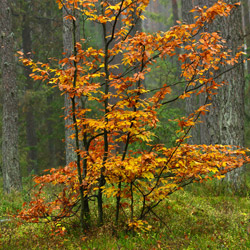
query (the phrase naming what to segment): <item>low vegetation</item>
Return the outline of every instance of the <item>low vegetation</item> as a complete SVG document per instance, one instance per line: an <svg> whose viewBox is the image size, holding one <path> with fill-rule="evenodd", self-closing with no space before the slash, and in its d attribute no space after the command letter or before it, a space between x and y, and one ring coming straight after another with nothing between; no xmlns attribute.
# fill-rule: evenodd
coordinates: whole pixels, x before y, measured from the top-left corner
<svg viewBox="0 0 250 250"><path fill-rule="evenodd" d="M23 194L15 193L8 196L3 194L2 189L0 195L0 214L1 218L0 237L0 248L3 249L71 249L94 249L98 250L111 249L184 249L250 249L250 237L249 239L250 227L249 217L250 211L250 200L247 188L244 196L228 194L223 194L220 188L216 188L215 182L208 182L201 184L193 184L184 190L177 192L172 195L163 203L156 208L150 215L148 219L149 224L144 227L145 230L137 231L129 230L126 224L115 226L111 219L114 217L114 208L110 207L106 212L105 216L105 220L109 222L102 227L94 225L84 233L81 232L78 218L64 220L55 226L47 223L31 223L19 224L18 220L10 221L8 214L14 214L21 208L24 201L28 201L29 197L27 194L31 191L29 185L25 184ZM59 232L63 231L63 235Z"/></svg>

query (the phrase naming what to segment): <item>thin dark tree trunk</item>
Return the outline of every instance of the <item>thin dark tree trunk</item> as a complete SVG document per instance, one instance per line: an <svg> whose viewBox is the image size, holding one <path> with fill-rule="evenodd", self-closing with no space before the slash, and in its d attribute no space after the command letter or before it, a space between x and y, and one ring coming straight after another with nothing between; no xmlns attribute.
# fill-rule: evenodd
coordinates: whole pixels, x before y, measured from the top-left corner
<svg viewBox="0 0 250 250"><path fill-rule="evenodd" d="M86 176L82 176L80 162L80 157L79 150L82 146L79 138L79 132L78 128L76 124L76 118L75 114L76 108L76 102L81 102L77 97L71 98L66 94L65 97L65 116L68 116L72 110L72 114L65 122L65 133L66 155L66 162L67 166L70 162L76 162L78 171L78 176L80 187L81 211L80 219L81 223L81 226L83 230L89 226L90 215L90 211L88 201L88 197L84 195L84 190L82 184L82 179ZM70 14L77 14L63 6L63 45L64 49L65 57L69 57L74 54L76 56L76 50L74 46L79 39L79 26L77 22L70 20L66 20L64 17ZM74 81L74 86L75 88L77 72L75 72ZM68 126L74 124L74 130L67 128ZM68 138L75 132L75 139ZM85 168L84 175L86 175L87 171ZM73 66L76 68L76 65ZM76 154L75 149L77 152Z"/></svg>
<svg viewBox="0 0 250 250"><path fill-rule="evenodd" d="M105 69L106 77L106 90L105 88L106 93L110 92L114 94L116 90L112 87L109 86L110 82L109 77L110 73L117 76L122 73L122 66L109 70L108 69L108 59L106 56L105 64L106 68ZM115 221L117 224L119 220L120 206L121 198L120 196L122 185L121 181L118 184L118 191L116 199L116 206ZM110 22L103 26L103 36L111 36L114 22ZM134 27L131 32L130 35L134 36L137 31L141 31L141 26L142 24L140 19L134 17ZM108 147L109 149L107 134L104 130L104 132L105 153L103 163L104 166L102 171L104 171L106 161L108 157ZM98 200L99 202L99 212L100 222L103 221L102 214L103 214L102 209L102 203L103 205L102 196L102 189L100 188ZM104 44L107 56L108 49L111 49L116 43L115 38L108 44L109 39L104 39ZM115 57L112 62L112 64L117 65L122 65L122 55L118 53ZM118 148L115 149L116 153L122 155L124 150L124 146L122 142L118 143ZM122 25L121 20L121 15L116 22L115 32L119 31ZM115 104L117 101L117 99L113 97L106 101L105 106L106 108L110 104ZM105 176L101 176L100 181L100 187L105 185ZM108 0L111 5L117 4L118 0ZM108 112L107 108L105 112Z"/></svg>
<svg viewBox="0 0 250 250"><path fill-rule="evenodd" d="M3 116L2 139L2 156L3 164L2 168L3 172L3 181L4 191L8 193L15 189L19 191L22 189L22 185L19 162L18 151L18 97L17 95L18 91L16 79L16 75L14 51L14 35L12 29L12 19L10 5L10 1L6 0L0 0L0 23L1 31L0 44L1 60L2 78L3 100Z"/></svg>

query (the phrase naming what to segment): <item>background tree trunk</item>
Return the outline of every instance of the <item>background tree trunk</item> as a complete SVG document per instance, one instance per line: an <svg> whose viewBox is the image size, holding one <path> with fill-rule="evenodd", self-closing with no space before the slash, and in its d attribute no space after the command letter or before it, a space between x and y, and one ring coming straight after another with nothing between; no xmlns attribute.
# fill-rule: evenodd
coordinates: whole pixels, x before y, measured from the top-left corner
<svg viewBox="0 0 250 250"><path fill-rule="evenodd" d="M69 58L73 53L74 48L73 39L73 27L72 20L66 20L64 17L69 15L72 11L65 8L67 7L63 7L63 48L65 55L65 57ZM68 128L73 122L71 117L69 117L69 118L65 120L65 145L66 161L66 165L67 165L71 162L76 161L75 144L75 140L70 138L70 137L73 133L72 129ZM64 94L65 100L64 99L65 112L65 117L69 115L71 108L72 104L68 94ZM77 37L77 42L79 39L79 34ZM79 32L79 28L78 26L78 30Z"/></svg>
<svg viewBox="0 0 250 250"><path fill-rule="evenodd" d="M154 1L150 1L148 6L147 6L145 14L146 14L147 19L144 19L143 22L143 29L147 31L148 32L156 32L160 30L161 30L165 31L167 28L166 22L165 21L169 15L169 8L166 7L170 4L167 2L165 2L160 0L156 0ZM164 20L164 22L161 21Z"/></svg>
<svg viewBox="0 0 250 250"><path fill-rule="evenodd" d="M208 144L218 144L244 146L244 88L245 86L244 69L243 63L236 68L223 75L223 76L220 80L226 81L228 84L220 89L218 95L214 96L210 111L206 117L206 122L207 132L202 137L206 138L205 143ZM238 47L242 45L244 41L242 26L242 16L241 5L233 10L231 15L227 18L220 18L214 25L214 30L220 30L222 35L226 40L227 46L231 49L233 54L236 54ZM244 168L239 168L227 174L224 180L226 182L230 185L233 190L239 192L245 184L244 174ZM234 3L238 2L237 0L229 1L227 0L226 2ZM207 5L209 1L200 1L202 2L206 2ZM215 0L210 2L215 2Z"/></svg>
<svg viewBox="0 0 250 250"><path fill-rule="evenodd" d="M31 67L25 67L24 71L24 75L26 79L26 85L25 83L26 93L26 99L27 97L25 110L26 130L26 137L28 149L27 161L28 167L28 174L33 172L36 174L38 173L37 154L37 142L36 127L34 113L34 99L33 90L34 82L29 76L32 72ZM29 58L31 56L32 48L32 43L30 23L30 13L32 9L29 1L24 1L23 9L28 10L23 14L22 35L22 45L25 56Z"/></svg>
<svg viewBox="0 0 250 250"><path fill-rule="evenodd" d="M204 123L200 125L200 133L197 129L195 133L196 138L193 142L197 143L200 139L200 144L218 144L244 146L244 88L245 84L244 73L244 67L241 63L237 68L231 70L218 79L218 81L225 81L226 83L223 87L218 90L218 94L212 97L212 104L210 107L210 112L202 119ZM210 26L209 31L220 31L221 36L226 39L226 44L234 56L237 52L238 47L242 45L244 39L242 27L242 15L241 6L234 9L229 17L216 19L214 23ZM229 186L232 191L242 192L242 187L246 184L243 173L245 168L240 168L228 173L223 181L229 189ZM183 0L183 6L187 6L192 3L201 7L205 5L208 7L218 1L214 0L200 0L194 1L188 0ZM215 73L217 75L230 67L226 66ZM234 3L239 2L236 0L230 1L228 0L226 2ZM198 102L197 101L189 105L190 108ZM200 96L200 103L201 101L204 96Z"/></svg>
<svg viewBox="0 0 250 250"><path fill-rule="evenodd" d="M179 20L178 5L177 0L172 0L172 7L173 19L174 25L176 25L178 20Z"/></svg>
<svg viewBox="0 0 250 250"><path fill-rule="evenodd" d="M12 31L12 19L10 7L10 1L6 0L0 0L0 22L1 32L0 43L2 76L3 98L3 113L2 144L3 173L3 181L4 189L8 194L13 189L21 191L22 187L18 153L18 104L16 76L15 62L14 51L13 52L14 44L14 35Z"/></svg>
<svg viewBox="0 0 250 250"><path fill-rule="evenodd" d="M182 0L181 4L182 8L181 10L183 23L184 22L190 24L194 22L194 13L189 11L191 10L195 7L194 2L193 0ZM190 97L185 99L185 106L186 114L188 115L192 113L197 109L199 104L200 104L199 97L198 97L194 94L193 93ZM196 123L195 127L193 127L190 133L191 137L188 139L188 143L191 144L200 144L200 125Z"/></svg>

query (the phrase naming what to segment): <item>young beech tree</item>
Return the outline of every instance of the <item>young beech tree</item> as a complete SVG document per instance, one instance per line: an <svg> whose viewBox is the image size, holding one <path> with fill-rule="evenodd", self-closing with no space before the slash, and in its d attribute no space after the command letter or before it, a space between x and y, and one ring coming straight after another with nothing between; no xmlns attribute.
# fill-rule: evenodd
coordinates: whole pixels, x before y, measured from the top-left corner
<svg viewBox="0 0 250 250"><path fill-rule="evenodd" d="M115 203L114 220L118 223L120 219L120 210L122 210L130 228L140 227L148 214L154 214L154 208L171 194L189 184L215 178L223 178L224 174L250 161L244 150L220 145L189 145L184 142L191 128L199 121L199 116L207 111L207 102L223 83L216 72L223 65L237 66L242 60L241 50L232 58L222 37L217 32L209 33L203 28L208 25L218 16L227 17L233 8L237 8L237 4L232 5L219 1L209 8L196 8L196 22L192 24L179 24L168 31L151 34L139 32L131 36L135 18L144 18L143 13L150 0L121 0L117 1L79 0L58 1L59 7L73 10L65 18L72 21L74 50L73 55L58 62L58 68L52 68L48 65L22 57L23 64L31 66L33 72L31 78L45 81L53 87L58 87L63 94L68 94L71 102L72 133L71 137L75 140L75 147L76 160L61 168L47 170L49 174L35 178L35 182L41 187L32 200L18 215L28 221L38 222L42 217L47 221L56 221L80 213L81 226L83 230L89 225L92 213L98 211L98 224L104 224L104 209ZM154 130L158 125L157 111L164 105L189 97L192 92L198 94L207 93L207 101L190 115L176 120L181 128L177 131L178 139L174 147L168 148L164 145L153 144ZM181 75L178 82L164 82L159 89L148 89L142 84L152 65L175 55L176 48L182 52L177 55L181 65ZM76 43L76 23L75 10L81 12L85 19L102 27L103 47L97 48L90 47L88 39ZM47 184L55 185L61 187L61 191L55 195L55 199L46 200L44 188ZM176 84L181 92L171 93ZM76 102L79 98L83 99L81 106ZM121 60L115 59L122 56Z"/></svg>

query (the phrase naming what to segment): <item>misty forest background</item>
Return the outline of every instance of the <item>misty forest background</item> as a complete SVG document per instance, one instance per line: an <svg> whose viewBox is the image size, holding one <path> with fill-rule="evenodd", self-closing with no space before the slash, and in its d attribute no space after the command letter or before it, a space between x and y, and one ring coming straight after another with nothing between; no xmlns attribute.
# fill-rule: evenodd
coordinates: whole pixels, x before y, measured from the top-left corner
<svg viewBox="0 0 250 250"><path fill-rule="evenodd" d="M39 174L45 169L65 165L65 145L63 141L65 137L64 112L64 97L60 95L59 90L46 85L41 82L35 82L29 78L30 71L26 68L17 60L18 105L19 111L19 150L20 166L23 177L33 174ZM58 9L56 2L48 0L40 1L32 1L16 0L12 6L13 24L16 51L32 52L32 57L35 61L48 62L48 58L62 58L63 48L63 24L62 11ZM140 24L143 31L150 32L155 32L159 30L165 31L176 24L176 20L182 20L182 15L186 15L187 10L181 8L181 1L171 0L159 0L151 2L146 11L146 19ZM145 82L146 86L159 86L174 74L178 75L178 70L174 61L167 61L159 68L155 68ZM250 63L246 63L245 68L245 146L250 147L250 112L249 103L250 87L249 83L250 73ZM85 38L91 40L93 48L102 43L102 38L97 28L89 25L88 21L83 20L80 24L80 36ZM245 46L246 52L248 52L247 45L249 38L250 21L248 0L244 0L242 5L243 9L243 25L245 37ZM174 103L169 112L159 114L167 120L176 118L186 114L185 103L178 102L178 104ZM170 146L174 139L169 141L168 132L171 137L174 130L168 131L172 128L166 128L163 123L158 132L159 137L165 142L168 141ZM0 117L2 117L2 101L0 103ZM189 10L193 6L188 4L189 1L183 1L187 3ZM0 87L0 96L3 101L2 90ZM0 119L0 126L2 126L2 119Z"/></svg>

